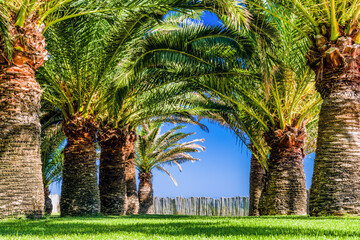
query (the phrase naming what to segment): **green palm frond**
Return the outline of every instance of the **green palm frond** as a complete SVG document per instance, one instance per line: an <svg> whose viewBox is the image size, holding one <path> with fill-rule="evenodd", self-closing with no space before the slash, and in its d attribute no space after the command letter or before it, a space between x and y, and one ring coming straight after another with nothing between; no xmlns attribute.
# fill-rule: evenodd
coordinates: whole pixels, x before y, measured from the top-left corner
<svg viewBox="0 0 360 240"><path fill-rule="evenodd" d="M179 29L164 32L156 31L151 33L143 42L135 64L135 71L139 72L150 67L165 68L170 68L183 74L190 73L199 75L216 71L225 71L237 64L241 64L240 60L251 56L253 48L246 37L239 36L237 32L221 27L212 27L187 21L185 21ZM182 67L176 67L177 65Z"/></svg>
<svg viewBox="0 0 360 240"><path fill-rule="evenodd" d="M10 22L9 13L8 9L6 5L0 4L0 36L1 40L0 43L0 47L4 50L5 54L5 57L9 60L7 61L11 61L12 57L12 48L13 48L12 44L12 40L11 35L9 29Z"/></svg>
<svg viewBox="0 0 360 240"><path fill-rule="evenodd" d="M315 0L274 0L266 1L268 5L262 4L257 1L249 0L247 3L271 14L277 18L285 19L290 15L295 15L302 24L297 27L302 30L301 31L311 37L321 34L327 36L331 41L335 41L341 35L353 36L356 40L359 35L355 30L357 27L358 18L360 13L360 4L358 1L348 0L321 0L323 1ZM272 11L273 8L281 9L281 12L287 14L280 14L282 13Z"/></svg>
<svg viewBox="0 0 360 240"><path fill-rule="evenodd" d="M63 153L61 146L66 138L62 131L61 127L58 125L56 125L44 130L42 134L41 149L42 168L43 180L44 187L47 188L51 183L58 182L62 179Z"/></svg>

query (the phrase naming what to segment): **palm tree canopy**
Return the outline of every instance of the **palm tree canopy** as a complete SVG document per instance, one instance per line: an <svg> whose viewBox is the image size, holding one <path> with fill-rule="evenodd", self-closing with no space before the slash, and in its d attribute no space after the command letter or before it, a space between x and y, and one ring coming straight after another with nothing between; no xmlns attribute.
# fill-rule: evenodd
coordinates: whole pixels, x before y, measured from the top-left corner
<svg viewBox="0 0 360 240"><path fill-rule="evenodd" d="M139 49L143 49L141 42L149 40L145 37L151 29L155 29L159 25L159 21L170 9L175 8L179 11L195 14L197 10L206 9L222 14L233 12L238 15L245 14L244 9L230 1L223 1L221 6L215 1L199 2L195 4L185 1L167 1L168 7L160 8L161 4L155 7L152 13L149 9L145 14L139 6L138 11L121 11L117 14L97 15L86 15L68 20L63 20L63 24L55 24L47 31L46 36L48 40L48 50L51 57L38 74L38 79L45 89L44 99L61 110L65 120L77 113L84 116L104 114L110 120L116 112L115 118L119 119L121 109L126 112L125 119L129 118L129 111L127 107L135 104L127 104L129 99L138 95L139 81L144 81L144 78L140 79L131 77L133 70L128 71L133 62L140 58L143 62L143 57L137 55ZM109 101L115 107L111 110L104 108ZM149 81L142 83L142 87L150 86ZM140 107L139 110L131 111L140 115ZM230 7L225 10L225 5ZM178 41L182 36L177 36ZM166 1L160 1L164 5ZM245 18L242 22L246 24ZM148 64L152 63L147 59Z"/></svg>
<svg viewBox="0 0 360 240"><path fill-rule="evenodd" d="M298 23L293 25L300 30L300 31L308 36L313 37L320 35L326 36L330 41L336 41L339 36L351 36L358 44L360 40L358 28L358 21L360 14L360 4L358 1L348 0L270 0L263 4L259 1L250 0L246 2L250 5L258 7L268 12L275 17L286 19L286 17L279 12L276 13L268 9L273 8L281 8L281 11L286 11L291 14L295 15L299 18Z"/></svg>
<svg viewBox="0 0 360 240"><path fill-rule="evenodd" d="M112 0L41 0L0 0L0 34L3 40L2 49L6 52L8 59L11 59L11 53L13 49L11 31L8 30L13 26L23 27L28 24L40 26L42 32L55 24L68 19L91 14L103 17L107 17L115 12L120 15L125 14L129 15L141 13L145 15L161 16L170 11L179 11L184 13L188 13L194 10L207 10L212 11L220 15L228 15L228 17L235 26L242 27L247 27L248 17L248 13L242 5L238 5L237 1L233 0L225 0L195 1L189 0L185 1L175 0L156 0L152 1L146 0L120 0L116 1Z"/></svg>
<svg viewBox="0 0 360 240"><path fill-rule="evenodd" d="M196 133L188 133L176 132L186 127L182 125L177 126L162 134L160 134L161 130L161 123L152 123L150 124L143 124L138 130L138 138L135 144L135 163L139 172L149 173L155 168L168 174L176 185L177 185L176 181L164 167L164 165L177 165L180 171L182 170L180 164L187 162L192 162L200 160L193 157L189 153L195 153L201 150L205 152L205 148L196 142L203 142L205 139L198 139L188 142L181 143L179 142Z"/></svg>
<svg viewBox="0 0 360 240"><path fill-rule="evenodd" d="M219 59L231 55L238 58L244 55L250 55L251 50L246 44L246 39L237 36L234 31L218 27L213 27L192 22L184 15L172 13L149 31L143 38L138 40L139 44L133 56L133 60L122 66L117 77L120 81L114 81L105 95L108 96L102 110L102 119L106 122L114 122L115 126L123 126L127 125L134 129L143 122L152 119L158 121L159 119L165 120L197 123L192 116L201 114L207 111L229 111L226 106L206 101L195 92L203 91L198 83L191 79L204 74L226 74L229 68L228 63ZM206 51L201 50L206 46Z"/></svg>

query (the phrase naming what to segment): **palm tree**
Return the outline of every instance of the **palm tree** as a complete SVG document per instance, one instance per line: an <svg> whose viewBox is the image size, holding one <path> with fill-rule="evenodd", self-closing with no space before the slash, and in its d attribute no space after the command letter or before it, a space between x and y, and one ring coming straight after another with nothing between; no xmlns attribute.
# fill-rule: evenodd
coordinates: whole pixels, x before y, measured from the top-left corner
<svg viewBox="0 0 360 240"><path fill-rule="evenodd" d="M360 5L359 1L343 0L326 0L322 1L310 0L294 0L288 1L273 0L267 1L268 7L282 8L283 12L289 11L299 19L297 24L293 27L298 29L299 35L307 39L310 46L307 56L309 65L316 74L316 87L324 101L323 102L319 119L319 127L318 144L314 167L314 172L310 194L310 214L315 216L324 215L338 215L351 214L358 215L360 211L360 188L358 171L360 164L359 156L360 152L358 145L360 141L358 118L360 105L357 99L358 89L358 44L360 40L358 21L360 10ZM258 1L249 1L254 5L268 12L267 7L259 5ZM273 16L287 19L283 15L277 14Z"/></svg>
<svg viewBox="0 0 360 240"><path fill-rule="evenodd" d="M136 182L134 178L135 172L135 157L134 142L136 138L134 131L140 124L146 122L177 122L197 124L204 128L203 124L199 124L193 115L198 115L205 111L228 110L221 105L211 104L201 100L198 96L190 91L195 91L197 87L195 83L172 82L160 85L157 84L150 88L148 81L141 77L143 84L139 83L135 84L135 89L131 90L129 85L127 95L123 88L116 95L115 108L107 110L107 115L103 115L102 122L99 133L99 140L102 150L100 164L100 186L101 209L103 214L137 214L139 209L138 202L139 202L136 187ZM146 86L147 90L138 91L144 83Z"/></svg>
<svg viewBox="0 0 360 240"><path fill-rule="evenodd" d="M0 218L12 215L26 215L38 217L43 216L44 194L41 176L40 137L40 126L38 113L40 109L40 103L41 93L39 84L35 80L35 72L43 63L47 56L43 34L45 28L62 19L81 12L73 12L67 15L58 12L66 9L70 1L45 1L11 0L0 3L0 33L1 37L0 46L0 62L1 66L0 75L0 119L0 152L5 153L0 156L1 167L0 192L5 193L7 197L1 198L0 203L2 207L0 211Z"/></svg>
<svg viewBox="0 0 360 240"><path fill-rule="evenodd" d="M250 58L253 47L249 38L239 34L220 27L217 29L211 29L206 26L199 26L196 24L182 23L183 28L179 29L177 22L173 19L167 23L170 25L165 28L166 34L162 33L160 41L149 41L146 45L145 49L150 49L143 54L147 59L151 59L152 69L157 68L164 70L164 66L172 73L177 70L173 70L174 65L179 69L183 69L184 79L191 81L202 76L213 79L228 76L229 78L244 74L244 71L236 70L236 67L243 65L243 61L238 62L233 59L240 59L244 60ZM249 24L252 31L247 34L261 37L264 43L271 43L275 36L276 29L269 24L269 19L259 14L252 14L252 20ZM251 188L251 196L257 195L259 199L260 197L262 190L262 175L264 172L262 165L258 163L258 154L254 154L252 158L253 173L250 178L257 180L257 183L251 182L256 191ZM233 126L236 121L226 122L223 118L229 118L223 113L212 113L206 117L228 126L238 133L240 133ZM205 83L205 88L199 84L200 91L208 91L211 87L211 83L208 87ZM197 64L202 67L202 70L195 71L190 68ZM235 55L231 48L239 50ZM180 41L177 41L175 36L181 36ZM258 202L258 199L250 202ZM219 62L213 60L218 58ZM225 24L229 23L225 19ZM220 33L215 31L220 29ZM166 60L171 58L171 62ZM232 65L228 63L236 62ZM253 147L253 152L257 149ZM257 207L258 203L253 205ZM155 48L159 48L158 52ZM227 86L231 90L231 86ZM255 199L251 197L251 200ZM251 73L246 74L251 75Z"/></svg>
<svg viewBox="0 0 360 240"><path fill-rule="evenodd" d="M138 130L138 138L135 144L135 165L139 172L139 177L140 181L139 188L139 195L140 209L139 213L144 214L154 214L153 201L152 172L153 169L157 169L168 174L173 181L175 185L177 185L176 181L168 171L164 167L164 165L177 165L180 171L182 171L180 164L190 161L192 162L200 160L192 157L189 153L199 152L200 150L205 151L204 147L195 143L204 141L204 139L197 139L189 142L181 143L178 142L196 133L188 133L176 132L186 127L182 125L177 126L162 134L160 134L161 130L161 124L156 123L154 124L143 124Z"/></svg>

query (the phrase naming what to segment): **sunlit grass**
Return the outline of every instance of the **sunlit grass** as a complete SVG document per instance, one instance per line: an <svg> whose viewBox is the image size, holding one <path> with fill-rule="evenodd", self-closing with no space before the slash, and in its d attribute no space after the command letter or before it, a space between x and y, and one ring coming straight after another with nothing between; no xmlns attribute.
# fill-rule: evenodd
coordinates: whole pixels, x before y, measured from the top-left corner
<svg viewBox="0 0 360 240"><path fill-rule="evenodd" d="M148 216L97 217L87 218L62 218L55 216L40 220L8 220L0 221L0 239L360 239L360 218L321 218L299 217L263 217L259 218L253 217L211 217L154 215Z"/></svg>

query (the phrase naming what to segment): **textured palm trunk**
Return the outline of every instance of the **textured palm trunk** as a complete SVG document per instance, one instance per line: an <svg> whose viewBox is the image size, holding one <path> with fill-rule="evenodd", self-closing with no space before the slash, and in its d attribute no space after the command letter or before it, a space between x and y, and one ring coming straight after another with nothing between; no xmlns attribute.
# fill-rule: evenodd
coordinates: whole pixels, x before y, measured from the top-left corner
<svg viewBox="0 0 360 240"><path fill-rule="evenodd" d="M50 194L49 187L47 187L47 189L46 187L44 191L45 207L45 213L49 215L51 215L53 207L51 199L49 196Z"/></svg>
<svg viewBox="0 0 360 240"><path fill-rule="evenodd" d="M61 216L70 216L95 215L99 213L100 207L99 190L97 182L96 152L95 141L96 127L95 129L94 124L90 118L85 119L81 117L75 117L70 121L64 124L63 127L64 132L67 137L67 144L64 150L64 160L63 173L62 192L60 202L60 206Z"/></svg>
<svg viewBox="0 0 360 240"><path fill-rule="evenodd" d="M265 191L264 196L264 209L261 209L261 215L306 215L307 203L305 176L303 162L304 154L302 148L305 141L306 132L303 126L299 130L288 125L284 131L279 130L270 135L267 140L271 148L268 164L268 171L266 175Z"/></svg>
<svg viewBox="0 0 360 240"><path fill-rule="evenodd" d="M37 26L35 16L31 19L27 19L23 28L19 27L10 26L10 33L12 37L14 49L11 62L4 57L3 47L3 43L0 39L0 218L11 216L26 215L30 217L41 217L44 212L44 191L42 182L40 148L40 125L39 116L41 92L39 84L35 80L35 70L42 65L47 54L45 47L45 40L42 34L42 28ZM14 20L16 16L11 16Z"/></svg>
<svg viewBox="0 0 360 240"><path fill-rule="evenodd" d="M360 215L360 97L360 78L359 67L360 61L359 57L360 51L360 46L354 43L352 39L344 37L339 38L336 44L328 43L324 37L318 37L316 43L318 48L313 48L309 53L309 58L310 64L317 74L317 79L316 86L323 99L322 107L319 118L319 125L316 156L314 166L314 171L310 195L310 215L318 216L321 215L342 215L349 214ZM317 60L316 62L310 60Z"/></svg>
<svg viewBox="0 0 360 240"><path fill-rule="evenodd" d="M102 214L115 215L125 215L127 207L126 202L125 164L125 159L126 155L124 151L124 146L126 143L126 135L122 129L114 129L106 127L103 127L100 132L99 136L101 149L100 162L100 177L99 186L100 190L101 210Z"/></svg>
<svg viewBox="0 0 360 240"><path fill-rule="evenodd" d="M131 131L129 135L129 144L127 147L128 155L127 157L125 166L126 170L126 178L127 200L127 214L129 215L138 214L139 210L139 201L136 183L135 157L134 141L136 140L136 133L135 131Z"/></svg>
<svg viewBox="0 0 360 240"><path fill-rule="evenodd" d="M253 154L251 158L250 175L250 196L249 215L252 216L259 216L259 206L260 200L264 186L265 176L265 172L263 168L256 157Z"/></svg>
<svg viewBox="0 0 360 240"><path fill-rule="evenodd" d="M139 202L140 206L139 211L140 214L154 214L153 196L152 179L152 172L148 173L140 172L139 175L140 182L139 185Z"/></svg>

